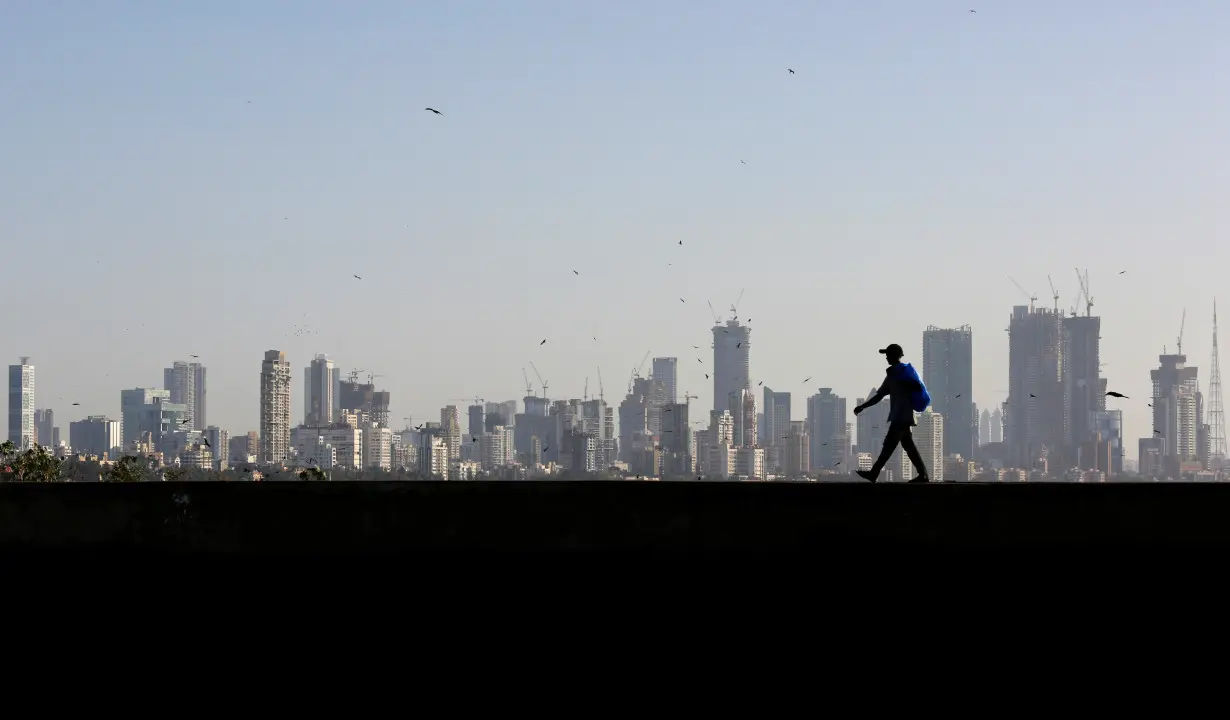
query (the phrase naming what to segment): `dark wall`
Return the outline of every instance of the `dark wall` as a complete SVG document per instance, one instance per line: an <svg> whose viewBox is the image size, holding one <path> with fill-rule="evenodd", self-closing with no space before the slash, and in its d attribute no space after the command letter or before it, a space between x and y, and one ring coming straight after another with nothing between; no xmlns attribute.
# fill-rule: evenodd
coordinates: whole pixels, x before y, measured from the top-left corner
<svg viewBox="0 0 1230 720"><path fill-rule="evenodd" d="M554 482L436 483L220 482L216 483L60 484L0 484L0 550L101 547L250 552L387 552L431 548L484 548L509 549L616 547L713 548L835 548L835 543L888 544L1020 545L1075 543L1224 543L1230 540L1230 484L1073 484L909 485L754 483Z"/></svg>

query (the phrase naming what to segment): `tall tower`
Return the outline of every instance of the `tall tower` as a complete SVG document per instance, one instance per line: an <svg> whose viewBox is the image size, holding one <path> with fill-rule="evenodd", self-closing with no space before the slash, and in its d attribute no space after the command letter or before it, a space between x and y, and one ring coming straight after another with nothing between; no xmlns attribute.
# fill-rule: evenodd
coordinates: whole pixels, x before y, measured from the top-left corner
<svg viewBox="0 0 1230 720"><path fill-rule="evenodd" d="M1208 387L1209 395L1207 415L1209 427L1210 456L1210 468L1222 468L1227 462L1227 443L1219 360L1216 304L1214 300L1212 354L1209 385Z"/></svg>
<svg viewBox="0 0 1230 720"><path fill-rule="evenodd" d="M9 425L8 440L13 442L18 451L30 450L36 442L36 430L34 418L35 410L35 368L28 357L20 357L20 365L9 365Z"/></svg>
<svg viewBox="0 0 1230 720"><path fill-rule="evenodd" d="M674 357L657 357L652 359L652 379L662 382L664 396L661 404L672 404L677 402L677 371L678 359Z"/></svg>
<svg viewBox="0 0 1230 720"><path fill-rule="evenodd" d="M717 325L712 328L714 339L713 396L713 410L720 412L728 409L728 399L731 392L745 389L750 390L750 326L741 325L738 320L732 318L723 325Z"/></svg>
<svg viewBox="0 0 1230 720"><path fill-rule="evenodd" d="M334 421L337 399L334 393L335 389L337 374L333 361L323 354L317 354L309 365L305 374L305 409L304 423L309 426L327 426Z"/></svg>
<svg viewBox="0 0 1230 720"><path fill-rule="evenodd" d="M185 405L187 409L187 418L189 422L183 429L204 431L205 427L197 424L198 416L198 403L202 396L204 377L204 370L199 363L190 363L182 361L175 361L171 367L164 370L164 389L170 393L170 402ZM203 420L203 402L200 414ZM197 386L199 380L202 386Z"/></svg>
<svg viewBox="0 0 1230 720"><path fill-rule="evenodd" d="M976 419L973 414L972 383L972 329L967 325L959 328L947 329L930 326L923 333L923 380L931 394L934 411L944 417L939 426L944 432L943 447L945 453L956 453L968 460L973 456L973 442L976 432Z"/></svg>
<svg viewBox="0 0 1230 720"><path fill-rule="evenodd" d="M291 371L285 353L277 350L270 350L265 353L260 376L260 452L259 461L266 464L281 463L289 451L290 439Z"/></svg>

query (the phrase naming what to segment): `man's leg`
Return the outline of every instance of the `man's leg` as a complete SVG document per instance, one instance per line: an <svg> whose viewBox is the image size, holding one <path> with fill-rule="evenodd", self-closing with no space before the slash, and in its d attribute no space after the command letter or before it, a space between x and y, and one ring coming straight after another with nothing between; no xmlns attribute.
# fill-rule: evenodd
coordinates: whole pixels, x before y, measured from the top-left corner
<svg viewBox="0 0 1230 720"><path fill-rule="evenodd" d="M908 426L890 425L885 437L884 444L880 456L878 457L870 471L858 471L856 474L873 482L877 479L880 472L890 459L900 440L902 428L908 430Z"/></svg>
<svg viewBox="0 0 1230 720"><path fill-rule="evenodd" d="M918 478L930 478L923 460L912 438L912 432L908 425L906 426L903 433L900 438L900 442L909 459L916 469L918 474Z"/></svg>

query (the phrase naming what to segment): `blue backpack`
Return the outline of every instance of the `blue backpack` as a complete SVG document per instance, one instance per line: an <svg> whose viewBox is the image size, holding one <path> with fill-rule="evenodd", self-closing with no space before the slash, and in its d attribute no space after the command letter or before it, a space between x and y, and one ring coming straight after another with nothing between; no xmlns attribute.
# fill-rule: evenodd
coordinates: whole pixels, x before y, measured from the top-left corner
<svg viewBox="0 0 1230 720"><path fill-rule="evenodd" d="M914 412L923 412L931 403L931 398L920 376L910 363L901 363L899 372L903 378L917 382L919 387L915 390L911 392L911 405Z"/></svg>

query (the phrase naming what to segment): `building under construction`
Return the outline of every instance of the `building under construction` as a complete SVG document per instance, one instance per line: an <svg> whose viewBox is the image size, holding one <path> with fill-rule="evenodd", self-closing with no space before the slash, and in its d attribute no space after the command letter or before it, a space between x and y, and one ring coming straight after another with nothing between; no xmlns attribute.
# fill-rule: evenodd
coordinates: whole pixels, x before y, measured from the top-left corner
<svg viewBox="0 0 1230 720"><path fill-rule="evenodd" d="M1065 349L1064 345L1063 314L1057 310L1014 305L1009 326L1009 396L1004 408L1004 439L1008 446L1008 459L1018 468L1046 470L1056 458L1049 458L1053 454L1061 454L1067 439L1068 416L1063 378Z"/></svg>
<svg viewBox="0 0 1230 720"><path fill-rule="evenodd" d="M390 400L390 393L386 391L375 391L374 382L360 383L357 374L352 373L348 379L340 382L339 389L338 407L344 412L361 412L363 416L381 427L388 427Z"/></svg>

